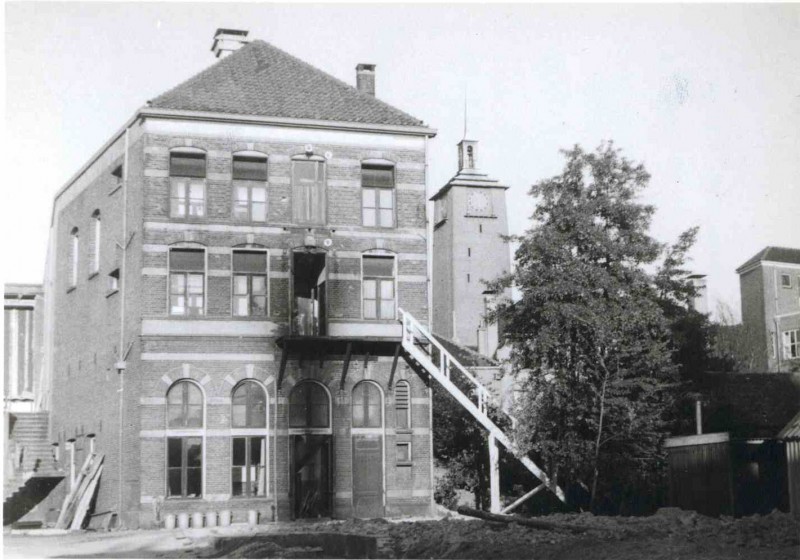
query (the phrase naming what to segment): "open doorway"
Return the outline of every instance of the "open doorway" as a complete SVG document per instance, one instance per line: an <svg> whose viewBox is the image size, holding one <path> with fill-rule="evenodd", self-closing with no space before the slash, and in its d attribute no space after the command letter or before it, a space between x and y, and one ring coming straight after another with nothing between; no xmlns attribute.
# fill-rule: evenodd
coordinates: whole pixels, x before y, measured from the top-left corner
<svg viewBox="0 0 800 560"><path fill-rule="evenodd" d="M311 250L297 250L292 253L293 296L292 323L293 333L298 335L313 336L323 336L327 334L326 323L326 252Z"/></svg>
<svg viewBox="0 0 800 560"><path fill-rule="evenodd" d="M317 435L305 434L291 436L292 446L291 463L292 483L291 487L293 507L293 514L295 519L307 519L331 517L331 479L330 475L331 457L331 435Z"/></svg>

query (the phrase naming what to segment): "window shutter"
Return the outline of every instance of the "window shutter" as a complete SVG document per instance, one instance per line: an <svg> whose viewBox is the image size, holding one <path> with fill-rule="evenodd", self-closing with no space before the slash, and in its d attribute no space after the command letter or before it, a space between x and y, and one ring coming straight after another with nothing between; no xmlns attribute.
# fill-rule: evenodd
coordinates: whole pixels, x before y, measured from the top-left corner
<svg viewBox="0 0 800 560"><path fill-rule="evenodd" d="M206 167L205 154L201 153L177 152L170 153L170 176L179 176L186 177L205 178L206 174Z"/></svg>

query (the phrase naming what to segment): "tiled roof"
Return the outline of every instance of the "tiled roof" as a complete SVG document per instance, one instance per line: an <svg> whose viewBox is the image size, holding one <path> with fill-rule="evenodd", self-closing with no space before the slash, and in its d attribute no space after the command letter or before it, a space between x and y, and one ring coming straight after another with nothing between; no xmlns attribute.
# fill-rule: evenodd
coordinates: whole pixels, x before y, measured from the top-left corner
<svg viewBox="0 0 800 560"><path fill-rule="evenodd" d="M775 247L768 246L760 251L742 265L736 269L737 272L746 268L753 264L763 261L769 261L794 264L800 264L800 249L795 248Z"/></svg>
<svg viewBox="0 0 800 560"><path fill-rule="evenodd" d="M403 126L425 126L421 121L343 82L299 59L263 41L255 40L186 81L152 100L149 104L153 108L259 116L321 120Z"/></svg>

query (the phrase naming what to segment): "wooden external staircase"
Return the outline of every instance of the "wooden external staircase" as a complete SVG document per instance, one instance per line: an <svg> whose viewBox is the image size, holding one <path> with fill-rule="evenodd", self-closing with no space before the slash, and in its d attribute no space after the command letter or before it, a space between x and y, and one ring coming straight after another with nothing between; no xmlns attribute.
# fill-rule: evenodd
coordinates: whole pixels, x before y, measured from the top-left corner
<svg viewBox="0 0 800 560"><path fill-rule="evenodd" d="M545 489L552 491L562 502L566 501L562 489L540 468L525 454L517 451L511 440L501 428L488 415L489 404L495 404L490 391L485 387L420 323L409 312L399 309L402 325L402 346L408 357L415 362L443 387L487 430L490 455L490 479L491 511L495 513L506 513L514 509L529 498ZM499 489L499 457L498 442L511 453L540 481L539 485L505 508L501 507ZM466 386L470 388L466 393L454 381L458 376L466 382ZM512 416L507 415L513 425L515 421Z"/></svg>

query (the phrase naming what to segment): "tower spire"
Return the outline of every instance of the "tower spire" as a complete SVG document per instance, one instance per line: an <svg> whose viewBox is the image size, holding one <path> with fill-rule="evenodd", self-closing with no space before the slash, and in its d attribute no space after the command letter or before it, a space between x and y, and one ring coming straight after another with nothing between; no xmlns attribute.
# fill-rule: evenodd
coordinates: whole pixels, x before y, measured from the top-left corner
<svg viewBox="0 0 800 560"><path fill-rule="evenodd" d="M464 102L464 130L462 140L466 139L467 135L467 124L468 120L467 103L467 99L468 87L469 86L465 85Z"/></svg>

